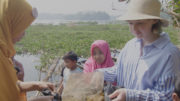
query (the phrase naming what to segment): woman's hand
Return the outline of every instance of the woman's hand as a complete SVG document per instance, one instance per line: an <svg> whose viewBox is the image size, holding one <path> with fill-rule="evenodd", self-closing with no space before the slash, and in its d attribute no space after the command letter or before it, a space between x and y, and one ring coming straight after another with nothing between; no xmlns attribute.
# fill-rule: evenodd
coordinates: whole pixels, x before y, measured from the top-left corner
<svg viewBox="0 0 180 101"><path fill-rule="evenodd" d="M54 91L54 85L52 83L48 82L36 82L36 87L37 89L35 90L41 91L45 89L50 89L48 90Z"/></svg>
<svg viewBox="0 0 180 101"><path fill-rule="evenodd" d="M52 91L54 91L54 85L52 83L46 82L35 81L31 82L22 82L18 81L17 84L22 92L33 91L37 90L40 91L45 90L43 89L48 89Z"/></svg>
<svg viewBox="0 0 180 101"><path fill-rule="evenodd" d="M126 89L119 89L117 90L113 93L110 95L109 96L110 99L114 99L111 101L126 101Z"/></svg>

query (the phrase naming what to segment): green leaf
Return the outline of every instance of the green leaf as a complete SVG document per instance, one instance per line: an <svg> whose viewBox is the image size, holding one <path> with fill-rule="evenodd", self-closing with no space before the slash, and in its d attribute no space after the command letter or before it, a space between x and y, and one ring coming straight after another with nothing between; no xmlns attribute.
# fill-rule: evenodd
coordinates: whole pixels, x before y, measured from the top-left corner
<svg viewBox="0 0 180 101"><path fill-rule="evenodd" d="M175 8L179 8L180 6L178 5L174 5Z"/></svg>
<svg viewBox="0 0 180 101"><path fill-rule="evenodd" d="M174 0L175 4L176 3L180 0Z"/></svg>
<svg viewBox="0 0 180 101"><path fill-rule="evenodd" d="M176 9L173 11L176 13L180 13L180 8Z"/></svg>
<svg viewBox="0 0 180 101"><path fill-rule="evenodd" d="M179 0L177 4L180 5L180 1Z"/></svg>

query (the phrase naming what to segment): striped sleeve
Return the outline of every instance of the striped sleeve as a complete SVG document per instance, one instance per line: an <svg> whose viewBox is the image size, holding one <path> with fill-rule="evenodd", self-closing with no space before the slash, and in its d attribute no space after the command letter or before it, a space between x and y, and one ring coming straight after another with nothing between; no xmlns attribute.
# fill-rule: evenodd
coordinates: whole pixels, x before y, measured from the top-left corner
<svg viewBox="0 0 180 101"><path fill-rule="evenodd" d="M125 57L126 50L127 48L127 43L126 45L121 51L119 55L117 60L117 64L111 68L104 70L104 77L105 81L112 82L118 82L116 83L120 84L120 81L118 77L122 77L120 78L124 77L121 75L124 74L119 72L124 72L122 70L123 66L122 65L123 57ZM122 79L121 82L122 83ZM122 86L124 85L120 85Z"/></svg>
<svg viewBox="0 0 180 101"><path fill-rule="evenodd" d="M168 77L167 76L164 80L160 80L157 85L154 90L148 90L150 89L144 90L137 90L127 89L126 94L126 101L172 101L172 93L174 89L174 84L175 76L173 75Z"/></svg>
<svg viewBox="0 0 180 101"><path fill-rule="evenodd" d="M110 82L117 82L117 67L115 65L114 67L107 69L104 71L104 80Z"/></svg>
<svg viewBox="0 0 180 101"><path fill-rule="evenodd" d="M110 82L115 82L117 79L117 69L116 65L110 68L105 68L97 69L94 71L99 72L103 72L104 74L104 80Z"/></svg>
<svg viewBox="0 0 180 101"><path fill-rule="evenodd" d="M126 97L127 101L172 101L172 92L174 91L175 79L177 71L179 71L179 67L180 65L178 61L179 61L179 57L178 59L177 55L170 55L167 61L165 61L165 63L163 67L163 73L162 71L161 75L157 81L155 81L153 89L149 90L138 90L140 91L132 90L128 89L126 93L127 93Z"/></svg>

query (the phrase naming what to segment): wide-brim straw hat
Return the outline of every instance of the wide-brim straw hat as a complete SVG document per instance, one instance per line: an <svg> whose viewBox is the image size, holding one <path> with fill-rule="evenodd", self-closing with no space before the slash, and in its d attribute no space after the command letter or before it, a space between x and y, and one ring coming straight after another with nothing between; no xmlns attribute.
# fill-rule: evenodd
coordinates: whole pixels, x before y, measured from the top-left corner
<svg viewBox="0 0 180 101"><path fill-rule="evenodd" d="M118 18L118 20L127 20L125 21L132 20L136 20L151 19L159 19L161 22L163 27L169 26L167 25L169 24L168 20L164 19L160 17L161 7L161 2L160 4L159 0L130 0L129 4L128 5L127 12L125 14Z"/></svg>

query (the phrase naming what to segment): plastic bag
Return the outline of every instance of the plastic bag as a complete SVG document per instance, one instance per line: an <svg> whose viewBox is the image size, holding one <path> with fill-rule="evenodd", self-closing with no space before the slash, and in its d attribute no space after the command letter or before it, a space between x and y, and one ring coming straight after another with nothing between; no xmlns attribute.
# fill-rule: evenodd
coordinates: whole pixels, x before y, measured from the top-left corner
<svg viewBox="0 0 180 101"><path fill-rule="evenodd" d="M96 72L92 73L86 73L88 74L80 73L75 73L71 74L71 75L68 80L64 89L62 96L62 101L104 101L104 95L103 91L104 81L104 77L103 73L99 72Z"/></svg>

